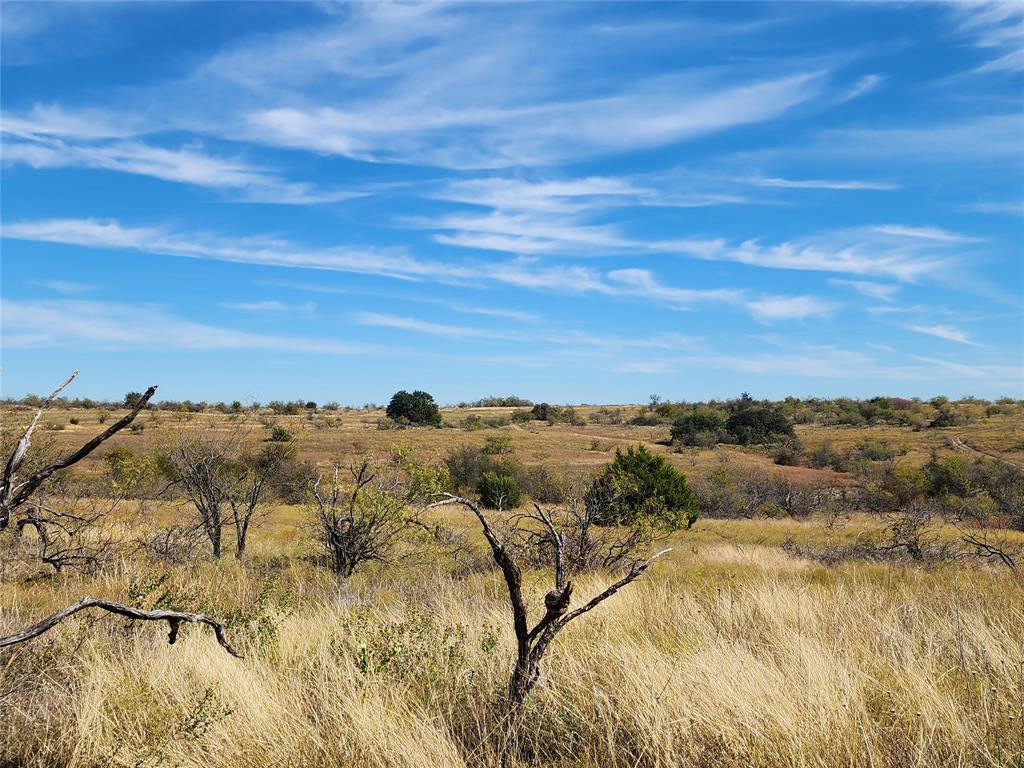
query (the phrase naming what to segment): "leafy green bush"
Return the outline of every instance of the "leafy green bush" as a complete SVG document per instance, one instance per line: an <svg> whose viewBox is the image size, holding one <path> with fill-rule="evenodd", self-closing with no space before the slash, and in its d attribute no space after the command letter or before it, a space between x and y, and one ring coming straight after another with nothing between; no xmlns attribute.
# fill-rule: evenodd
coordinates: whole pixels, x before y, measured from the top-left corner
<svg viewBox="0 0 1024 768"><path fill-rule="evenodd" d="M795 432L787 417L776 407L769 405L744 405L728 417L725 426L727 431L738 444L745 445L761 444L765 445L778 442L786 437L794 438Z"/></svg>
<svg viewBox="0 0 1024 768"><path fill-rule="evenodd" d="M588 490L586 504L600 506L594 517L596 523L602 525L631 524L641 518L647 518L668 529L689 528L697 519L698 511L691 491L684 475L671 466L663 456L653 454L643 445L629 447L625 453L617 449L614 461L607 465Z"/></svg>
<svg viewBox="0 0 1024 768"><path fill-rule="evenodd" d="M799 466L803 458L803 448L799 440L794 438L785 440L780 443L773 452L773 460L775 464L785 466Z"/></svg>
<svg viewBox="0 0 1024 768"><path fill-rule="evenodd" d="M268 439L270 442L277 443L286 443L292 441L292 434L286 429L279 425L274 425L271 430L271 433Z"/></svg>
<svg viewBox="0 0 1024 768"><path fill-rule="evenodd" d="M639 414L629 419L627 423L633 426L657 426L662 423L662 419L657 413L651 412Z"/></svg>
<svg viewBox="0 0 1024 768"><path fill-rule="evenodd" d="M724 414L719 410L708 408L698 408L693 411L677 418L673 424L671 431L672 442L679 444L689 446L711 447L707 443L713 444L719 441L725 426L726 419Z"/></svg>
<svg viewBox="0 0 1024 768"><path fill-rule="evenodd" d="M507 435L493 435L486 438L483 452L489 455L495 455L512 453L513 449L511 437Z"/></svg>
<svg viewBox="0 0 1024 768"><path fill-rule="evenodd" d="M441 422L441 415L439 409L432 396L428 393L418 390L410 392L403 390L394 394L386 410L387 417L397 422L403 422L416 425L424 425L439 426Z"/></svg>
<svg viewBox="0 0 1024 768"><path fill-rule="evenodd" d="M515 509L521 504L522 496L517 480L514 476L492 472L485 472L482 476L477 488L481 503L485 507L493 509Z"/></svg>
<svg viewBox="0 0 1024 768"><path fill-rule="evenodd" d="M566 495L566 485L564 479L554 474L544 465L536 465L523 468L518 475L519 483L523 491L535 502L555 504L565 501Z"/></svg>
<svg viewBox="0 0 1024 768"><path fill-rule="evenodd" d="M806 462L809 467L819 469L830 468L836 471L841 472L846 470L846 465L844 459L839 453L832 449L831 444L826 440L806 455Z"/></svg>

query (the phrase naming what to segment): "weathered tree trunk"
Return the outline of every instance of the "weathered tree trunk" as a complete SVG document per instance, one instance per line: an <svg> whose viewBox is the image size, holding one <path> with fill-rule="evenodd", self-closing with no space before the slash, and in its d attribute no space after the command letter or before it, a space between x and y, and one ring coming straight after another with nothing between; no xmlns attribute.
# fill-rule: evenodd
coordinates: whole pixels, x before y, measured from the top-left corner
<svg viewBox="0 0 1024 768"><path fill-rule="evenodd" d="M555 586L544 597L545 614L533 628L529 628L526 606L522 594L522 575L519 567L504 544L495 533L479 505L467 499L449 494L441 494L446 498L430 506L457 503L465 506L475 514L481 524L485 538L491 547L493 557L502 572L508 591L517 647L516 660L509 683L508 700L512 708L520 707L539 681L541 672L541 662L550 644L558 633L571 621L588 612L642 575L655 559L669 551L665 549L642 562L634 563L627 574L584 605L570 612L569 608L574 585L566 577L564 550L564 536L557 531L549 516L536 504L537 518L548 529L555 556Z"/></svg>

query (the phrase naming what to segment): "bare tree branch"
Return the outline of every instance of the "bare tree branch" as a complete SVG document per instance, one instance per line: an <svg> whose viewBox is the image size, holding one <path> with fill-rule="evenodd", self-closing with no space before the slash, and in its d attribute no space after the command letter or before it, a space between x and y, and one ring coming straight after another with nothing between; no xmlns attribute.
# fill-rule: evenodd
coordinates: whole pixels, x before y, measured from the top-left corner
<svg viewBox="0 0 1024 768"><path fill-rule="evenodd" d="M0 638L0 648L28 641L43 634L79 611L94 607L135 620L167 621L169 626L168 643L173 645L177 639L179 629L182 622L199 623L212 627L218 643L229 653L237 658L243 658L228 642L223 623L202 614L163 610L143 610L99 598L85 597L49 616L37 623L15 634Z"/></svg>
<svg viewBox="0 0 1024 768"><path fill-rule="evenodd" d="M22 464L30 446L32 433L45 410L53 401L59 393L71 383L78 374L76 369L69 377L48 396L40 406L32 420L19 440L6 465L0 487L0 505L5 506L4 502L9 494L16 473ZM5 528L8 520L0 517L0 529Z"/></svg>
<svg viewBox="0 0 1024 768"><path fill-rule="evenodd" d="M634 566L626 576L608 587L605 591L591 599L588 603L573 611L564 617L561 622L563 625L591 610L637 578L659 557L671 551L672 547L660 551L645 561Z"/></svg>
<svg viewBox="0 0 1024 768"><path fill-rule="evenodd" d="M77 370L72 376L53 392L42 405L13 452L5 468L3 479L3 484L0 488L0 531L9 525L12 512L26 502L33 492L53 473L71 466L82 460L108 439L131 423L156 392L157 386L149 387L130 412L101 433L64 458L58 460L35 472L19 485L15 486L16 472L23 462L31 441L31 435L42 413L60 391L70 383L77 374Z"/></svg>
<svg viewBox="0 0 1024 768"><path fill-rule="evenodd" d="M460 504L474 512L481 524L484 535L491 547L494 559L502 571L507 585L513 617L513 627L517 643L517 654L509 684L509 701L514 707L522 704L540 678L542 660L548 647L560 630L577 617L591 610L643 574L656 558L672 550L665 549L645 561L633 565L628 574L575 611L568 612L573 590L573 583L565 578L564 536L555 525L550 515L536 505L537 516L527 515L521 517L544 523L555 551L555 587L544 596L545 614L533 628L529 629L527 611L522 595L522 575L520 569L504 543L498 538L479 505L471 500L445 492L441 499L428 507Z"/></svg>

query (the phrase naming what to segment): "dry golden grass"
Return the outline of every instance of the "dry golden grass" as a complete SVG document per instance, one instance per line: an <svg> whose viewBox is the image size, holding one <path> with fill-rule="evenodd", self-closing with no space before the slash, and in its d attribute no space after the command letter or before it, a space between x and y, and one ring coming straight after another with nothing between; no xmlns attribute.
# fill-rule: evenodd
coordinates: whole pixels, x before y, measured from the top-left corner
<svg viewBox="0 0 1024 768"><path fill-rule="evenodd" d="M192 607L231 617L246 659L231 659L201 630L191 629L176 646L167 646L157 625L130 627L117 618L73 619L41 639L6 653L0 676L0 760L24 766L338 766L526 766L858 766L1019 765L1024 756L1024 585L1004 571L950 566L928 571L859 563L828 569L787 555L771 543L781 538L821 536L818 525L788 521L704 521L674 542L676 549L654 572L567 629L555 643L542 685L518 721L511 722L500 703L512 652L503 587L493 571L455 578L439 562L368 569L347 583L337 582L301 558L304 542L262 537L251 564L205 562L162 570L130 560L95 580L53 580L0 589L0 634L86 593ZM540 573L526 577L534 607L549 585ZM609 577L594 574L577 585L580 597L598 591Z"/></svg>
<svg viewBox="0 0 1024 768"><path fill-rule="evenodd" d="M165 568L131 556L95 577L63 575L0 585L0 636L86 594L226 616L245 659L230 658L202 628L188 628L175 646L167 646L163 626L81 614L33 642L0 652L0 765L51 768L57 766L278 766L637 766L894 767L1024 766L1024 584L1006 569L952 563L931 569L851 562L830 569L783 552L782 541L851 540L874 522L859 516L837 534L814 522L783 520L702 521L673 539L674 550L643 578L571 626L556 639L540 686L520 716L511 718L502 703L513 647L503 584L495 571L458 567L438 548L410 546L408 561L370 567L343 583L312 563L306 509L281 506L255 534L248 563L204 561ZM482 443L488 434L509 434L522 461L576 469L598 466L611 458L601 446L667 438L665 428L609 426L378 431L375 412L345 412L324 417L329 427L296 416L275 419L298 436L303 458L324 464L402 443L424 458L438 460L453 444ZM828 438L838 449L868 437L908 445L908 460L923 460L959 431L809 427L799 430L806 445ZM228 429L228 417L161 414L139 435L120 434L113 443L147 451L174 429ZM770 466L770 457L735 448L677 454L653 444L689 475L700 475L726 460ZM970 444L1011 454L1019 424L994 420L984 431L964 430ZM96 433L97 413L75 411L82 423L49 433L60 446ZM486 563L477 529L466 515L447 509L435 515L450 526L470 532ZM525 575L534 614L550 584L543 573ZM610 574L593 574L577 583L577 603L609 582ZM154 524L174 520L175 505L153 503L148 514Z"/></svg>

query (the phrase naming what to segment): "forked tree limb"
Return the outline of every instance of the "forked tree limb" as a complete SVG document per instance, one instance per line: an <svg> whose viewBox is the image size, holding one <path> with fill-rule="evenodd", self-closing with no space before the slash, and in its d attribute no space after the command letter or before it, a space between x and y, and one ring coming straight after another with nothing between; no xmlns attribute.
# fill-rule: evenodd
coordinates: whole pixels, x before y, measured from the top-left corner
<svg viewBox="0 0 1024 768"><path fill-rule="evenodd" d="M466 507L474 513L481 524L484 535L491 547L494 560L501 570L507 585L513 618L513 626L520 654L525 654L529 651L528 639L529 633L527 611L521 589L522 577L520 569L491 526L479 505L472 500L449 493L441 493L442 499L427 506L431 508L452 504L458 504Z"/></svg>
<svg viewBox="0 0 1024 768"><path fill-rule="evenodd" d="M150 386L128 414L94 437L68 456L55 461L32 474L23 482L15 487L15 476L24 459L30 445L32 434L40 417L45 409L62 389L68 385L77 375L77 370L59 387L44 402L23 435L6 465L0 487L0 531L8 526L12 512L27 501L34 491L53 473L76 464L87 456L104 442L131 423L156 392L157 386Z"/></svg>
<svg viewBox="0 0 1024 768"><path fill-rule="evenodd" d="M186 622L204 624L212 628L218 642L228 653L237 658L244 658L230 644L227 639L224 624L203 614L164 610L146 610L135 608L100 598L85 597L19 632L9 636L0 638L0 648L28 641L43 634L79 611L94 607L134 620L167 621L169 626L168 639L169 645L176 642L181 623Z"/></svg>
<svg viewBox="0 0 1024 768"><path fill-rule="evenodd" d="M607 588L584 605L567 614L561 621L562 625L566 624L581 615L591 610L643 574L657 558L672 551L672 547L660 551L645 561L634 565L624 577Z"/></svg>
<svg viewBox="0 0 1024 768"><path fill-rule="evenodd" d="M3 475L0 481L0 501L5 500L10 491L15 474L24 460L31 442L31 438L40 418L46 409L63 389L67 387L78 375L78 371L74 370L69 377L48 396L42 403L20 439L5 466Z"/></svg>
<svg viewBox="0 0 1024 768"><path fill-rule="evenodd" d="M433 507L455 504L465 506L473 512L481 523L484 535L491 547L494 559L504 575L508 590L513 617L513 626L517 643L517 656L509 686L510 702L516 706L521 705L540 677L540 665L547 649L556 636L569 622L596 607L642 575L657 558L672 550L665 549L642 562L634 564L628 573L582 606L569 612L574 584L566 579L564 559L564 539L551 518L539 505L534 505L538 516L525 516L543 523L551 537L555 552L555 588L546 594L544 600L546 612L533 629L529 629L526 606L522 594L522 574L517 564L504 544L495 533L480 506L474 501L449 493L443 493L440 500L428 506Z"/></svg>

